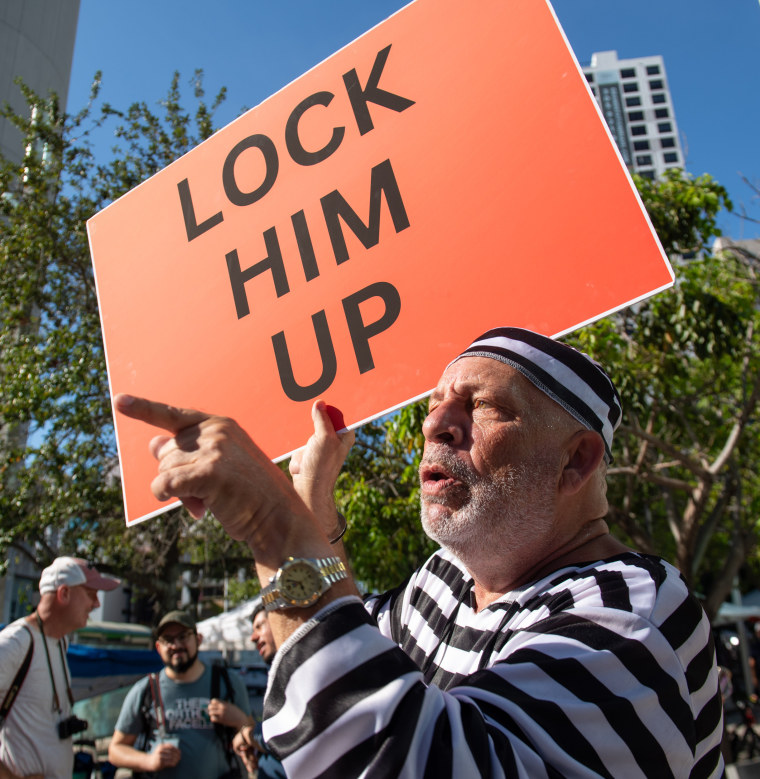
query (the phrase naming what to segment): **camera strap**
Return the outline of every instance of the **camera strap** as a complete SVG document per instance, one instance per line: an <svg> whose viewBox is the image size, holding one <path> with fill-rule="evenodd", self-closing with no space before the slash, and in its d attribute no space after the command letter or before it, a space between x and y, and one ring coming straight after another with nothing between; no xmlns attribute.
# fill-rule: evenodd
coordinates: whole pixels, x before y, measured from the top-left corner
<svg viewBox="0 0 760 779"><path fill-rule="evenodd" d="M45 651L48 669L53 690L55 710L59 713L63 713L55 682L45 634L43 624L39 614L35 612L37 623L43 640L42 641ZM63 650L62 640L58 639L58 646L68 698L70 705L74 706L74 699L70 683L67 665Z"/></svg>
<svg viewBox="0 0 760 779"><path fill-rule="evenodd" d="M34 638L30 629L25 625L22 627L29 633L30 639L30 644L28 648L23 661L10 686L0 706L0 727L1 729L20 690L29 668L32 659L34 647Z"/></svg>

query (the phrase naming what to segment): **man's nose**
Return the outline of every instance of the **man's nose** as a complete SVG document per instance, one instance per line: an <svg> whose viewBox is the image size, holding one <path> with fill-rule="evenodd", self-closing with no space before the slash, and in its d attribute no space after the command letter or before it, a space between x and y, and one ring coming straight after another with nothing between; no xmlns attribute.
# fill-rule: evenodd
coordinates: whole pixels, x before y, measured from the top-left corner
<svg viewBox="0 0 760 779"><path fill-rule="evenodd" d="M428 413L422 428L426 441L433 443L446 443L454 445L460 444L464 439L466 434L467 416L461 404L448 401L440 403Z"/></svg>

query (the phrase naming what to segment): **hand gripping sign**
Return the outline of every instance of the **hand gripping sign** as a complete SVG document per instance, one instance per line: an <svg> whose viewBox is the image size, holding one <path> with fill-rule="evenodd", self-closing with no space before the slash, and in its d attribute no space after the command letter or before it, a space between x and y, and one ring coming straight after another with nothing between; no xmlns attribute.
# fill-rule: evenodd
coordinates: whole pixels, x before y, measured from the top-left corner
<svg viewBox="0 0 760 779"><path fill-rule="evenodd" d="M479 333L497 325L524 326L549 335L559 335L673 284L673 275L583 76L547 0L482 0L475 7L455 0L417 0L244 115L88 221L112 393L124 392L235 417L273 460L285 458L309 438L311 402L319 396L342 410L348 427L381 415L429 393L446 363ZM128 523L166 510L149 492L155 466L147 447L155 431L118 415L116 423Z"/></svg>

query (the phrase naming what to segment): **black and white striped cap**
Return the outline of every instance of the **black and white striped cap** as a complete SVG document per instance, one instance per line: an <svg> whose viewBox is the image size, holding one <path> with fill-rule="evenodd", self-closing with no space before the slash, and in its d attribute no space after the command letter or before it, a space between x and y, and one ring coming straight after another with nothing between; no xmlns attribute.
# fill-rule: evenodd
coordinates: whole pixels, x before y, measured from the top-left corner
<svg viewBox="0 0 760 779"><path fill-rule="evenodd" d="M612 461L611 450L614 432L620 423L622 408L619 396L611 380L601 365L582 352L532 331L514 327L504 327L490 330L479 337L451 363L465 357L488 357L510 365L521 373L539 389L559 404L585 427L600 434L604 441L607 463Z"/></svg>

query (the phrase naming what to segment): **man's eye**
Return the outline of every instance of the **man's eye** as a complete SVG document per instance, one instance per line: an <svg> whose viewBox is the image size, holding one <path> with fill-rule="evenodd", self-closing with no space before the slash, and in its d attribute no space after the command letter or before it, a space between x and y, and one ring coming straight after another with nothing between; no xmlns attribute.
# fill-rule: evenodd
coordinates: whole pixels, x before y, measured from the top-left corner
<svg viewBox="0 0 760 779"><path fill-rule="evenodd" d="M489 405L486 400L480 399L475 399L473 403L473 408L484 408L488 406Z"/></svg>

